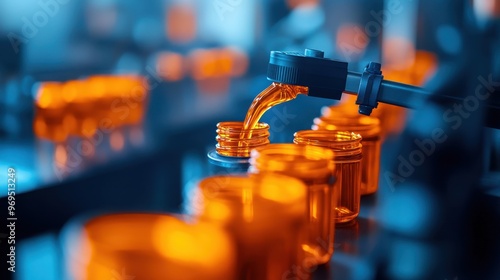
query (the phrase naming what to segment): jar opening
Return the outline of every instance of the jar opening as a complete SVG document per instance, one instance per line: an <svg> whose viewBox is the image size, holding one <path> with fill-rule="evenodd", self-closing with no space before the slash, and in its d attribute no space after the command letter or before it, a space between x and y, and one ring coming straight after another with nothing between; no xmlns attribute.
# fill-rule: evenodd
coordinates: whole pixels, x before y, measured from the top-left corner
<svg viewBox="0 0 500 280"><path fill-rule="evenodd" d="M281 172L294 175L300 177L313 177L319 174L330 174L333 170L333 162L334 154L331 150L319 147L288 144L271 144L269 145L252 150L250 161L251 166L250 169L251 172L263 172L267 171L276 172Z"/></svg>
<svg viewBox="0 0 500 280"><path fill-rule="evenodd" d="M250 131L255 132L264 131L268 131L270 126L266 123L261 123L263 122L257 123L257 124L254 128L246 130L244 129L243 122L239 122L234 121L230 122L221 122L217 123L217 129L220 130L231 132L248 132Z"/></svg>
<svg viewBox="0 0 500 280"><path fill-rule="evenodd" d="M265 123L258 123L254 128L245 130L243 127L243 122L221 122L217 124L216 151L219 155L231 157L250 157L250 151L254 148L269 144L270 143L269 138L270 135L269 130L269 125Z"/></svg>
<svg viewBox="0 0 500 280"><path fill-rule="evenodd" d="M233 203L242 204L248 202L248 195L252 196L254 200L260 198L281 203L293 203L305 197L305 187L302 182L294 178L278 174L268 174L261 176L241 175L214 176L203 179L199 184L200 190L206 200L232 201Z"/></svg>
<svg viewBox="0 0 500 280"><path fill-rule="evenodd" d="M312 128L316 130L329 130L350 131L360 133L365 138L377 136L380 132L380 121L377 117L361 115L355 110L348 109L341 107L323 107L321 111L323 116L314 119L314 124Z"/></svg>
<svg viewBox="0 0 500 280"><path fill-rule="evenodd" d="M362 146L361 142L362 138L360 134L352 132L346 131L313 130L305 130L294 133L294 143L297 144L317 146L331 149L335 152L335 157L341 156L352 155L358 155L362 153Z"/></svg>

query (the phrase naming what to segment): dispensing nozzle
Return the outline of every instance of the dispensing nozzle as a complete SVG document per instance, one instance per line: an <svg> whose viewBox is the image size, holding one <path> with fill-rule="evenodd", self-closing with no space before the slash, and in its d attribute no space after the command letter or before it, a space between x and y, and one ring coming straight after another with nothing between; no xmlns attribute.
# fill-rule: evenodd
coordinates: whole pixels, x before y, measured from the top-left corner
<svg viewBox="0 0 500 280"><path fill-rule="evenodd" d="M303 54L296 52L291 52L271 51L267 75L268 79L274 82L293 85L306 86L309 88L308 96L313 96L340 100L346 85L347 73L347 63L325 58L322 51L307 48Z"/></svg>

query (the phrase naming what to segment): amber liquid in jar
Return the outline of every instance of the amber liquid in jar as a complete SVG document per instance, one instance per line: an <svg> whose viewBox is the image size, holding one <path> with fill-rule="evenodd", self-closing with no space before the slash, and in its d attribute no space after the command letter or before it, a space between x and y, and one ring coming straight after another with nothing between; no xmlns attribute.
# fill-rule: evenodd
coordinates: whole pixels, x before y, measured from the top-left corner
<svg viewBox="0 0 500 280"><path fill-rule="evenodd" d="M243 173L247 171L249 164L250 151L254 148L269 144L269 125L264 123L256 123L252 129L244 129L244 126L242 122L219 122L217 126L216 146L214 150L208 153L208 155L210 166L210 174L213 175L223 173ZM251 136L247 138L241 138L242 134Z"/></svg>
<svg viewBox="0 0 500 280"><path fill-rule="evenodd" d="M335 219L336 223L345 223L353 220L358 216L360 208L360 193L362 166L361 162L362 158L362 154L361 135L351 132L319 131L307 130L295 133L294 138L294 143L301 145L319 146L330 149L334 152L335 176L336 181L335 186L337 193L337 201L335 211Z"/></svg>
<svg viewBox="0 0 500 280"><path fill-rule="evenodd" d="M266 175L214 176L202 180L199 184L193 208L198 210L192 215L199 221L209 222L222 228L231 235L236 245L237 256L236 261L237 279L250 280L302 279L310 279L310 272L304 269L299 273L296 268L300 266L305 257L300 247L306 237L306 190L304 184L297 179L277 174Z"/></svg>
<svg viewBox="0 0 500 280"><path fill-rule="evenodd" d="M380 167L381 139L380 134L380 122L378 118L360 115L360 114L345 111L339 108L331 107L333 108L324 108L322 116L314 120L313 130L321 130L344 131L354 132L360 134L362 138L362 146L363 155L362 164L361 195L366 195L375 193L378 190Z"/></svg>
<svg viewBox="0 0 500 280"><path fill-rule="evenodd" d="M307 186L308 202L307 214L308 220L309 237L307 242L301 245L303 249L309 257L311 266L328 262L333 254L334 233L335 201L333 185L333 166L332 162L333 154L330 150L318 147L302 146L291 144L271 144L254 150L251 155L249 173L254 174L260 174L279 173L299 179Z"/></svg>

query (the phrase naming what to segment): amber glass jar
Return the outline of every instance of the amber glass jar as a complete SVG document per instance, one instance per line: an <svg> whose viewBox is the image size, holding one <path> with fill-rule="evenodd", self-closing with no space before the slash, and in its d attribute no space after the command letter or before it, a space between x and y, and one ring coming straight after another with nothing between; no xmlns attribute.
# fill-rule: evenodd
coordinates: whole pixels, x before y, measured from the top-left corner
<svg viewBox="0 0 500 280"><path fill-rule="evenodd" d="M251 155L249 173L254 174L260 174L277 173L287 175L299 179L307 186L308 196L308 204L307 213L309 224L309 240L301 246L307 254L316 260L316 264L322 264L329 261L333 253L334 231L335 201L333 185L333 154L330 150L318 147L306 146L302 146L291 144L272 144L252 150Z"/></svg>
<svg viewBox="0 0 500 280"><path fill-rule="evenodd" d="M168 279L196 280L203 279L218 280L222 279L239 280L235 274L235 247L229 235L217 226L202 222L188 223L179 217L160 214L112 214L97 217L87 221L71 223L64 228L62 236L68 273L65 279L85 280L108 279L149 279L153 280Z"/></svg>
<svg viewBox="0 0 500 280"><path fill-rule="evenodd" d="M380 122L378 118L362 115L331 107L327 107L322 109L322 116L314 120L313 130L321 130L348 131L357 133L362 136L363 154L362 164L361 195L372 194L376 192L378 188L380 167L380 150L381 152Z"/></svg>
<svg viewBox="0 0 500 280"><path fill-rule="evenodd" d="M210 165L210 173L211 175L223 173L242 173L247 171L249 164L250 151L254 148L269 144L269 125L265 123L258 123L255 128L246 130L243 127L243 122L221 122L217 124L216 149L208 153L208 157Z"/></svg>
<svg viewBox="0 0 500 280"><path fill-rule="evenodd" d="M302 278L298 278L298 270L305 257L300 245L305 241L307 229L306 218L306 189L302 182L293 178L277 174L257 175L242 175L212 176L200 181L192 206L195 210L193 215L196 219L218 225L231 234L236 245L237 257L236 262L237 278L248 280L301 279L309 279L310 273L302 268Z"/></svg>
<svg viewBox="0 0 500 280"><path fill-rule="evenodd" d="M330 149L334 152L334 157L336 185L337 192L336 215L335 219L336 223L343 223L351 221L358 216L360 208L360 193L362 166L361 162L362 158L362 154L361 135L351 132L321 131L307 130L295 133L294 138L294 143L301 145L309 145L322 147Z"/></svg>

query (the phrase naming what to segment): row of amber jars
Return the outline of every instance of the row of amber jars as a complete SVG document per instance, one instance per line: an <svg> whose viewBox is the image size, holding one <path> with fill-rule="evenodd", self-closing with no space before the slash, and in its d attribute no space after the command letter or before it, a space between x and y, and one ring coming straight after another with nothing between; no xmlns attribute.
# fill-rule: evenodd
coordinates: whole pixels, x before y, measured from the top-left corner
<svg viewBox="0 0 500 280"><path fill-rule="evenodd" d="M189 219L166 215L148 214L121 214L99 217L84 224L79 236L68 244L72 279L98 279L111 278L119 275L139 277L147 279L248 279L311 279L311 273L315 265L328 262L333 253L334 231L335 222L344 222L354 219L359 211L359 190L360 182L361 138L358 134L345 132L328 132L324 135L316 131L304 131L296 133L294 144L268 144L269 125L259 124L255 131L243 131L239 123L219 123L218 128L218 144L215 152L209 154L210 161L219 168L230 169L226 172L250 170L246 175L223 175L208 177L199 183L195 197L191 202L192 214ZM241 140L240 133L252 133L249 140Z"/></svg>
<svg viewBox="0 0 500 280"><path fill-rule="evenodd" d="M280 174L300 179L307 187L307 195L308 205L306 213L308 223L307 232L307 242L300 244L303 252L317 264L328 262L333 252L334 232L334 224L352 221L359 214L361 164L361 138L358 134L345 132L327 132L330 142L325 138L323 142L315 142L317 132L297 132L295 144L269 144L267 139L269 126L261 123L254 130L244 131L242 123L235 122L227 122L217 124L218 131L216 150L209 153L209 161L220 170L225 168L234 171L248 172L257 176L265 174ZM240 135L251 135L251 137L242 139Z"/></svg>
<svg viewBox="0 0 500 280"><path fill-rule="evenodd" d="M244 130L242 122L222 122L217 125L216 150L208 154L209 160L212 165L226 172L231 171L258 173L263 172L274 172L296 177L309 184L319 180L325 180L327 174L333 174L337 192L331 191L332 195L337 195L335 199L336 214L334 216L337 223L347 222L355 218L359 212L359 199L362 183L362 178L366 178L362 171L364 146L361 144L362 138L360 134L347 131L300 131L295 134L294 144L320 147L329 150L320 152L331 157L328 159L336 167L334 171L318 173L319 165L323 171L327 169L325 162L318 162L319 158L311 155L311 149L284 144L280 145L269 144L269 125L260 122L254 129ZM242 135L251 135L247 138L242 138ZM366 142L370 144L370 140L376 138L369 138ZM360 128L356 131L365 131Z"/></svg>

